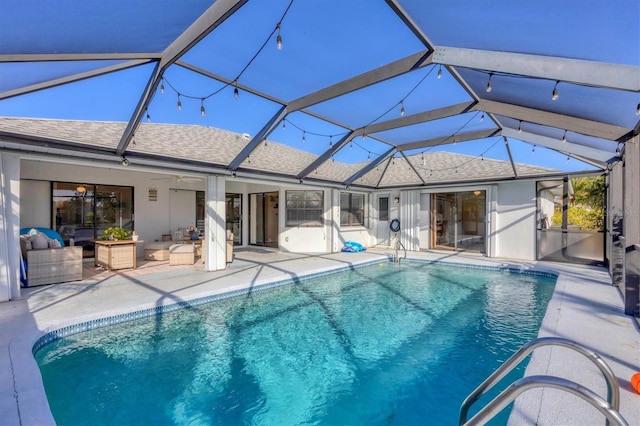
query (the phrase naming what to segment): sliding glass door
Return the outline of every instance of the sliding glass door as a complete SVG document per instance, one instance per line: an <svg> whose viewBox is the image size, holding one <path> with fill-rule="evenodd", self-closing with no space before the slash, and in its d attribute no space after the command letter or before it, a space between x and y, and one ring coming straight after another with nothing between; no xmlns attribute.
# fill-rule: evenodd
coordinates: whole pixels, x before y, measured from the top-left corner
<svg viewBox="0 0 640 426"><path fill-rule="evenodd" d="M60 233L67 245L72 243L83 247L83 257L94 257L94 240L102 236L104 230L110 227L121 227L128 230L133 230L133 187L53 182L52 187L52 210L54 229Z"/></svg>
<svg viewBox="0 0 640 426"><path fill-rule="evenodd" d="M431 204L432 208L432 226L431 247L454 250L463 250L485 252L486 242L486 192L479 190L474 191L439 193L432 194Z"/></svg>

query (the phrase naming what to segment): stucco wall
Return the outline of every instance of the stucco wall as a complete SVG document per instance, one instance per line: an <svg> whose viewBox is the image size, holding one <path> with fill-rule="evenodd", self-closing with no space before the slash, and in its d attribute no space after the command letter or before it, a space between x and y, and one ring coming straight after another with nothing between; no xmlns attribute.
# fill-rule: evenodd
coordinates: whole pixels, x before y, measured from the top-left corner
<svg viewBox="0 0 640 426"><path fill-rule="evenodd" d="M495 222L494 232L496 256L514 259L535 260L535 224L536 214L535 181L517 181L497 185L497 200L495 214Z"/></svg>

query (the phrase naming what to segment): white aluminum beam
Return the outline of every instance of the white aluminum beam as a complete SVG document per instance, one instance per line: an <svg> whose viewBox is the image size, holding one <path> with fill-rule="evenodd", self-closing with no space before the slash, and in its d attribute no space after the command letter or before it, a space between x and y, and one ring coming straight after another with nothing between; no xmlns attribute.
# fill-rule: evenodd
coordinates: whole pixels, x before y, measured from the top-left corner
<svg viewBox="0 0 640 426"><path fill-rule="evenodd" d="M464 133L426 140L419 141L403 144L397 146L398 150L403 152L417 149L448 144L486 138L491 137L499 133L501 129L488 129L486 130L482 130Z"/></svg>
<svg viewBox="0 0 640 426"><path fill-rule="evenodd" d="M398 128L412 125L444 118L464 113L470 110L474 104L473 102L467 102L423 112L404 117L383 122L370 125L365 128L367 135Z"/></svg>
<svg viewBox="0 0 640 426"><path fill-rule="evenodd" d="M49 62L72 61L89 61L112 60L157 60L161 58L161 53L47 53L45 54L0 54L0 63L9 62Z"/></svg>
<svg viewBox="0 0 640 426"><path fill-rule="evenodd" d="M508 117L525 122L543 125L609 140L615 140L632 130L621 126L612 125L604 123L560 114L511 104L487 100L481 100L471 109L484 111L491 114Z"/></svg>
<svg viewBox="0 0 640 426"><path fill-rule="evenodd" d="M327 87L313 93L304 96L288 103L287 108L290 113L343 95L381 82L394 77L401 75L430 63L429 51L425 50L375 69Z"/></svg>
<svg viewBox="0 0 640 426"><path fill-rule="evenodd" d="M436 46L432 59L433 63L474 69L485 70L491 72L512 74L565 82L582 85L629 91L640 91L640 67L583 60L508 52L493 51L444 46Z"/></svg>
<svg viewBox="0 0 640 426"><path fill-rule="evenodd" d="M507 128L503 128L501 135L551 149L565 154L592 160L599 164L600 168L615 155L609 152L573 143L569 141L564 143L560 140L553 138L528 132L520 132L516 129Z"/></svg>

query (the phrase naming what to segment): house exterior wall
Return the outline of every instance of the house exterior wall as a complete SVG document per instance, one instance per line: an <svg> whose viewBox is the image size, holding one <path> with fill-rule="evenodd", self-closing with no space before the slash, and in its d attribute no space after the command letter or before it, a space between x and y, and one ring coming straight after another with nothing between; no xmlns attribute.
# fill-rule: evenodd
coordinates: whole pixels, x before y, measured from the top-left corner
<svg viewBox="0 0 640 426"><path fill-rule="evenodd" d="M20 221L20 227L40 226L51 227L51 198L49 181L74 182L80 182L90 184L107 184L127 186L132 186L134 190L135 228L139 235L141 240L152 242L161 239L163 234L171 233L170 210L170 190L179 186L186 189L199 190L204 190L204 184L189 182L177 182L169 180L153 180L148 173L124 168L109 168L91 167L75 164L71 165L59 163L21 160L21 182L26 182L27 188L36 188L37 194L27 194L25 190L21 191L20 210L26 214ZM157 189L157 201L149 200L149 188ZM138 244L137 249L137 255L142 256L144 248L143 244ZM186 222L183 226L190 224Z"/></svg>
<svg viewBox="0 0 640 426"><path fill-rule="evenodd" d="M535 250L536 202L535 181L517 181L496 185L495 225L492 229L495 240L495 256L514 259L535 260L536 256Z"/></svg>

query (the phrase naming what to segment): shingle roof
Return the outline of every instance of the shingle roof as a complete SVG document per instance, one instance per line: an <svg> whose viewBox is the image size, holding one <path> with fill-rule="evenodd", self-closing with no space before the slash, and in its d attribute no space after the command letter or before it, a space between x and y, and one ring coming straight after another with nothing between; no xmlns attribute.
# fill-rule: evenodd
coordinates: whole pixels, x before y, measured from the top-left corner
<svg viewBox="0 0 640 426"><path fill-rule="evenodd" d="M397 157L386 160L355 181L354 185L373 187L413 186L460 180L467 181L514 177L513 168L510 162L443 152L435 152L404 157ZM210 163L212 166L225 167L236 157L249 142L239 134L220 129L191 125L142 123L135 134L135 142L129 146L128 152L150 154L162 157ZM0 132L13 133L30 136L36 139L44 138L69 143L116 149L126 124L122 122L106 122L0 117ZM265 141L242 162L241 169L263 173L296 176L318 157L314 154L272 141ZM309 179L343 183L369 163L347 164L330 159L308 175ZM558 170L517 163L516 168L519 176L549 174Z"/></svg>

